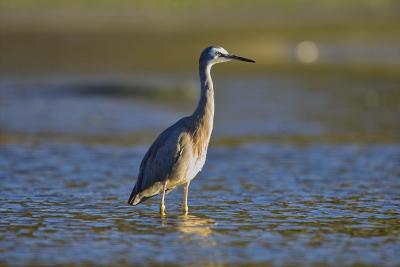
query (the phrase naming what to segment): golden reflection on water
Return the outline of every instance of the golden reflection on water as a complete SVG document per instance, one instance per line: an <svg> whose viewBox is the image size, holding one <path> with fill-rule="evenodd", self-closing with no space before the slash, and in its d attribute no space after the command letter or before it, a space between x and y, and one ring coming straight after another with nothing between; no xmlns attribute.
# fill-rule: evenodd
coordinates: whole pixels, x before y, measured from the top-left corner
<svg viewBox="0 0 400 267"><path fill-rule="evenodd" d="M187 215L183 215L178 219L182 220L178 221L177 228L181 233L188 235L194 235L205 238L209 237L213 232L212 227L211 227L214 223L215 222L211 219L207 218L203 218L193 215L185 214Z"/></svg>

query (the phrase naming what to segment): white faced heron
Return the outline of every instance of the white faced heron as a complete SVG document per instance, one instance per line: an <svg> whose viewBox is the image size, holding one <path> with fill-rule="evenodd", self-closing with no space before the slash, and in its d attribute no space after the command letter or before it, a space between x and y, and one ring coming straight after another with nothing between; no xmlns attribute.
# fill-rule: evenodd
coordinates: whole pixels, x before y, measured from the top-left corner
<svg viewBox="0 0 400 267"><path fill-rule="evenodd" d="M189 185L191 181L202 168L205 162L209 142L213 127L214 107L214 97L213 84L210 73L211 68L214 64L233 60L237 60L254 63L256 61L230 54L223 47L214 47L212 46L205 49L201 54L199 62L199 72L201 84L201 93L198 105L192 115L181 119L160 134L148 150L143 159L140 166L138 178L127 203L131 205L137 205L145 200L161 193L160 213L164 214L165 210L164 199L166 193L178 186L184 185L183 204L183 212L188 213L187 197Z"/></svg>

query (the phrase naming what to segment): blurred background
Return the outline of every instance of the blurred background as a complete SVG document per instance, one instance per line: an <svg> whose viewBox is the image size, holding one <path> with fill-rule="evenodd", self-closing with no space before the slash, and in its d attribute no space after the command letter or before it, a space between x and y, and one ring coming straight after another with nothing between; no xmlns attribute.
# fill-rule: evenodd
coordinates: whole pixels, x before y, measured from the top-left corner
<svg viewBox="0 0 400 267"><path fill-rule="evenodd" d="M84 0L61 1L1 0L0 8L0 140L7 142L15 140L63 139L134 143L150 142L155 134L183 115L191 113L197 103L198 93L197 65L200 52L209 45L219 45L234 53L256 59L256 65L234 63L214 67L217 109L214 142L235 143L246 140L261 141L294 141L397 142L400 138L400 95L399 91L400 69L400 4L396 1L385 0L351 1L332 0L316 1L172 1L88 1Z"/></svg>
<svg viewBox="0 0 400 267"><path fill-rule="evenodd" d="M400 0L249 0L245 1L119 0L0 0L0 265L35 266L73 265L147 265L232 266L399 266L400 224ZM167 217L158 216L158 197L132 208L126 202L135 181L141 160L149 145L160 132L180 118L193 112L199 98L198 61L201 50L211 45L220 45L232 53L257 60L256 64L232 62L215 66L212 72L215 90L216 114L207 163L191 186L189 197L190 215L181 216L181 192L177 190L166 197Z"/></svg>

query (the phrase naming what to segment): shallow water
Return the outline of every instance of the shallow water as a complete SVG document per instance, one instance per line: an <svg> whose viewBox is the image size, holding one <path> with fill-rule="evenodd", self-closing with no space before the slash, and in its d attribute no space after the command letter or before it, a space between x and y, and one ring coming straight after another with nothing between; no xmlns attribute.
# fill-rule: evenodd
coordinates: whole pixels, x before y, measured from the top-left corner
<svg viewBox="0 0 400 267"><path fill-rule="evenodd" d="M400 247L400 145L313 145L309 146L249 144L237 147L211 147L205 169L192 183L189 195L190 212L188 216L181 215L181 188L167 195L167 215L162 218L158 215L158 197L135 207L128 206L126 202L135 179L138 167L147 146L133 146L129 147L69 144L13 145L0 146L0 218L0 263L16 265L91 264L217 264L326 265L344 266L358 263L381 266L400 265L398 254Z"/></svg>

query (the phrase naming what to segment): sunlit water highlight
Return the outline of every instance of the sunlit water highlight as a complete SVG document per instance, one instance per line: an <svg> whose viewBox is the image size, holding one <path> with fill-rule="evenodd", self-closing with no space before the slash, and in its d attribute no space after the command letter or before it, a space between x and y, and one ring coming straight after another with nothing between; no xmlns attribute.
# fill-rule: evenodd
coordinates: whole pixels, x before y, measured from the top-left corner
<svg viewBox="0 0 400 267"><path fill-rule="evenodd" d="M186 216L180 214L182 191L177 189L167 196L167 216L161 219L158 213L158 197L136 207L126 206L126 201L135 179L138 167L146 147L93 146L68 144L45 144L41 145L1 145L0 150L0 233L0 263L16 265L93 264L153 264L157 263L176 264L244 264L257 263L279 265L295 264L306 265L325 264L339 266L361 263L383 266L400 265L398 254L400 247L400 147L395 145L316 145L304 147L281 145L247 145L233 148L223 147L211 148L205 168L192 184L189 196L190 214Z"/></svg>

